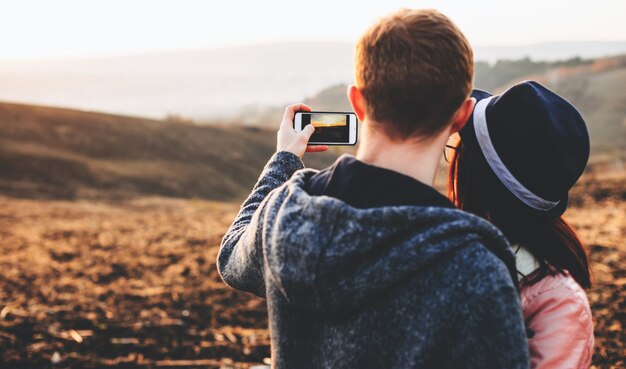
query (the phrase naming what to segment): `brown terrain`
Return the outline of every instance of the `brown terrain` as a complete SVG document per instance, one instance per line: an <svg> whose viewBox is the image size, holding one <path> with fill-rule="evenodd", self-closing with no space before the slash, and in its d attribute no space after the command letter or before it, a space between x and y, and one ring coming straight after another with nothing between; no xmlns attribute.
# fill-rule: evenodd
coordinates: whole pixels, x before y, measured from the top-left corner
<svg viewBox="0 0 626 369"><path fill-rule="evenodd" d="M145 195L223 200L239 199L249 191L266 161L275 150L275 132L242 126L213 126L166 122L137 118L27 105L0 103L0 192L14 197L45 199L122 199ZM335 156L325 153L308 158L307 164L317 168L331 163Z"/></svg>
<svg viewBox="0 0 626 369"><path fill-rule="evenodd" d="M269 340L264 300L229 288L221 281L215 267L215 259L221 237L237 209L237 204L195 200L177 200L162 198L147 198L117 202L91 201L39 201L1 197L0 202L0 269L0 368L133 368L138 367L243 368L269 360ZM591 249L596 285L588 292L596 324L596 348L593 364L599 368L625 368L626 342L626 203L625 175L608 177L589 175L577 186L568 216Z"/></svg>
<svg viewBox="0 0 626 369"><path fill-rule="evenodd" d="M220 240L235 215L242 197L249 190L274 147L274 133L240 128L203 127L56 109L0 104L0 297L0 368L247 368L269 362L270 348L265 302L260 298L230 289L221 280L214 266ZM595 320L596 344L593 366L599 368L626 368L626 174L619 158L598 156L572 193L571 207L566 214L590 248L596 285L588 292ZM309 165L320 168L334 159L333 153L311 157Z"/></svg>

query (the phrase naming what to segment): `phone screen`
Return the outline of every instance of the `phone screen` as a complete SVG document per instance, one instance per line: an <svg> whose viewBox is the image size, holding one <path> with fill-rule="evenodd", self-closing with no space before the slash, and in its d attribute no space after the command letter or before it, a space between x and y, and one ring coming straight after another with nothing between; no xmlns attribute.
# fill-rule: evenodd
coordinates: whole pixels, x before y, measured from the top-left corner
<svg viewBox="0 0 626 369"><path fill-rule="evenodd" d="M313 114L302 113L302 129L308 124L312 124L315 128L315 131L309 141L312 142L349 142L349 115L345 114L311 113Z"/></svg>

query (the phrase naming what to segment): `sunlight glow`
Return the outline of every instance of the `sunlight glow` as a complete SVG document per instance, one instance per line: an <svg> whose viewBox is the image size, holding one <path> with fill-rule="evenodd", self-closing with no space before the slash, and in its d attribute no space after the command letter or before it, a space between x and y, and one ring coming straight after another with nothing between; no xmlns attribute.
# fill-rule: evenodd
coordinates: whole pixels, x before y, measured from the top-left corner
<svg viewBox="0 0 626 369"><path fill-rule="evenodd" d="M282 41L338 41L355 42L358 37L376 18L403 7L419 8L434 7L449 15L463 30L474 45L516 45L550 41L582 41L586 40L623 41L626 37L626 0L599 0L591 2L580 0L530 0L522 2L508 2L489 0L463 1L459 0L433 1L337 1L323 0L312 2L273 0L261 1L149 0L95 0L91 1L77 0L14 0L4 1L0 7L0 59L86 57L174 50L216 48Z"/></svg>

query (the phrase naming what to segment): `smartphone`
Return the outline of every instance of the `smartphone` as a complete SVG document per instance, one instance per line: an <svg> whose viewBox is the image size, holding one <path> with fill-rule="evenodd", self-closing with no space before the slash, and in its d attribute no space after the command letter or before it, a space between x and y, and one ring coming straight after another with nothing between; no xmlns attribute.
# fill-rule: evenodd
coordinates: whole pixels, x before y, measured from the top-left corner
<svg viewBox="0 0 626 369"><path fill-rule="evenodd" d="M327 112L313 111L309 112L303 111L299 111L295 113L294 122L294 129L299 132L307 125L311 124L315 127L315 131L309 140L309 145L355 145L357 141L357 129L358 121L355 113L347 112Z"/></svg>

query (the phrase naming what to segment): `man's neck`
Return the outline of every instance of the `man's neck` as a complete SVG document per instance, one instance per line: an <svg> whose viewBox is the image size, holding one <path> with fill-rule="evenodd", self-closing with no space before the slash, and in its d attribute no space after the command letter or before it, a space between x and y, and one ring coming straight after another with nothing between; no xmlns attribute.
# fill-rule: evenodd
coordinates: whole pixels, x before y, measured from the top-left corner
<svg viewBox="0 0 626 369"><path fill-rule="evenodd" d="M387 169L409 176L429 186L433 186L436 173L444 147L448 137L445 132L436 137L423 140L414 139L402 141L393 140L386 135L373 128L370 123L363 122L360 145L356 156L358 160L368 164Z"/></svg>

